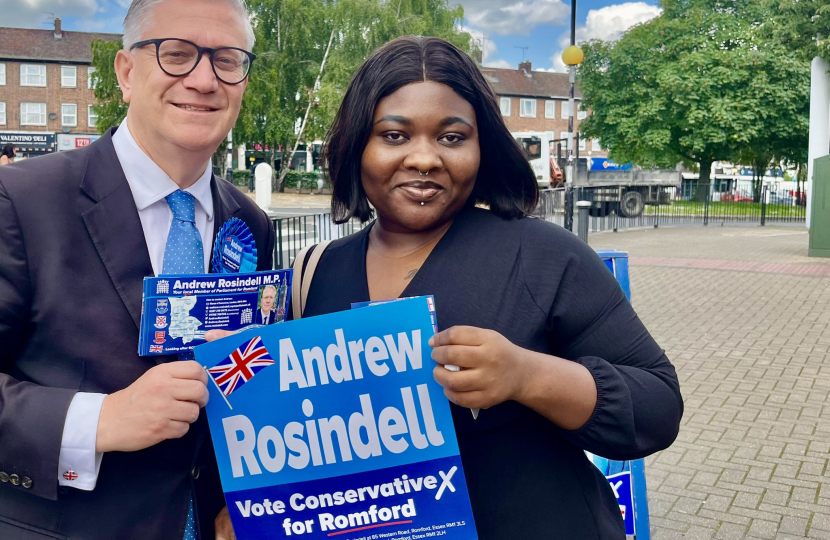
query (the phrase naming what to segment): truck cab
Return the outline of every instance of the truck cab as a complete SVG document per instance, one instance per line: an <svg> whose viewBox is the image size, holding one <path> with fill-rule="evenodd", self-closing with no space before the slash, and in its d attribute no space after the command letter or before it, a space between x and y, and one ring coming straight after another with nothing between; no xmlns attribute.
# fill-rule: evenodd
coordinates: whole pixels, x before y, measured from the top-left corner
<svg viewBox="0 0 830 540"><path fill-rule="evenodd" d="M537 183L540 189L547 189L557 186L562 183L563 177L562 172L557 163L551 147L552 143L544 132L536 132L529 131L510 133L522 149L535 174Z"/></svg>

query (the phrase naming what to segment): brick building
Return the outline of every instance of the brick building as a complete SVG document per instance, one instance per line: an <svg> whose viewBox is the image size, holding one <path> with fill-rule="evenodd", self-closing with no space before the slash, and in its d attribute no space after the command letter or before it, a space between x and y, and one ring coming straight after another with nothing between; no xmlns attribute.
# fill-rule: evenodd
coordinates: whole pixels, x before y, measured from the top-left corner
<svg viewBox="0 0 830 540"><path fill-rule="evenodd" d="M61 150L69 150L89 144L99 136L95 127L96 117L91 107L95 102L92 80L90 76L93 71L91 45L93 39L116 40L121 37L117 34L62 31L60 18L56 18L54 28L49 30L0 27L0 147L10 141L16 145L19 156L29 157Z"/></svg>
<svg viewBox="0 0 830 540"><path fill-rule="evenodd" d="M481 67L481 71L499 98L501 110L506 124L511 132L528 131L546 132L550 139L567 139L569 109L569 74L538 71L533 71L531 62L527 61L519 64L519 69L510 69ZM599 139L587 140L580 137L579 144L580 157L607 157L607 152L601 148ZM589 112L580 110L579 105L582 96L577 87L574 98L578 109L574 119L574 130L578 133L580 122L588 116ZM567 144L564 140L561 144L564 153Z"/></svg>

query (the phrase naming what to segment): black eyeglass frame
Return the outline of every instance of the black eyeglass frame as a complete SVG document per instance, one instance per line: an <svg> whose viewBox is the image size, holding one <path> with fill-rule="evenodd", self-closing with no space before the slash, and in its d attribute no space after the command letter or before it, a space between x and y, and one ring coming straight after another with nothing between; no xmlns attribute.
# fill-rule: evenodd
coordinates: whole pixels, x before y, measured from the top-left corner
<svg viewBox="0 0 830 540"><path fill-rule="evenodd" d="M202 47L188 40L177 38L160 38L141 41L134 43L130 48L130 50L152 44L156 45L156 56L157 62L160 68L166 74L173 77L183 77L188 75L194 71L199 64L205 52L208 52L210 56L210 65L216 77L225 84L232 85L239 84L249 77L254 60L258 57L254 54L244 49L229 46L225 47L214 48ZM164 41L177 41L189 44L196 48L197 52L197 60L191 68L186 73L180 74L171 74L163 67L159 56L160 46ZM249 58L248 70L243 78L234 83L227 82L217 73L214 62L214 55L218 50L232 49L240 51L246 54Z"/></svg>

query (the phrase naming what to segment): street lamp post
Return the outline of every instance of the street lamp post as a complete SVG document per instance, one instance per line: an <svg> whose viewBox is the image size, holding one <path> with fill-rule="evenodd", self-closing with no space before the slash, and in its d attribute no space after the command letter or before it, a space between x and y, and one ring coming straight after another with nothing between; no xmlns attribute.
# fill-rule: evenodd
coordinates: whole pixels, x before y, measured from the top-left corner
<svg viewBox="0 0 830 540"><path fill-rule="evenodd" d="M567 159L566 178L567 183L573 184L573 180L575 171L573 160L574 150L574 127L575 105L575 76L576 66L580 64L583 59L583 53L579 47L575 45L576 31L576 18L577 0L572 0L571 11L570 46L563 52L562 57L563 62L569 67L569 109L568 126L567 149L566 155Z"/></svg>

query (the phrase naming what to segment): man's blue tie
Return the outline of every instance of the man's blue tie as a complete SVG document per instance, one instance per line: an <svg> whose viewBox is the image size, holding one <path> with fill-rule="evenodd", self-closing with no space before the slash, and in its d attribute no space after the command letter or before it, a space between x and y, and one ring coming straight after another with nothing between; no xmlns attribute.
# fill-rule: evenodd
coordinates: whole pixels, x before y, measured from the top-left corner
<svg viewBox="0 0 830 540"><path fill-rule="evenodd" d="M178 190L166 197L173 216L165 249L162 274L204 274L205 265L202 238L195 224L195 198L190 194L182 190Z"/></svg>
<svg viewBox="0 0 830 540"><path fill-rule="evenodd" d="M195 198L190 194L182 190L178 190L166 197L167 202L173 214L173 219L171 224L165 249L162 274L204 274L204 255L202 238L195 224ZM199 540L193 512L193 501L191 496L183 540Z"/></svg>

